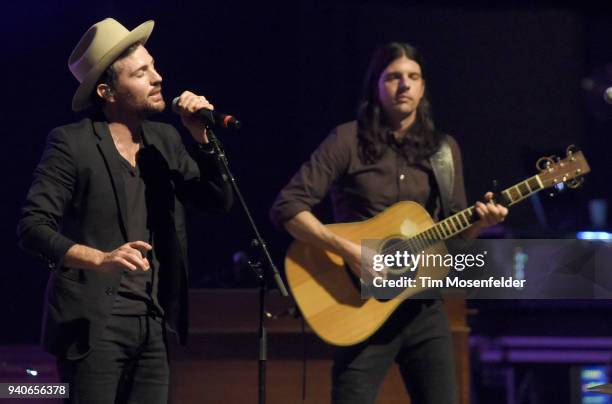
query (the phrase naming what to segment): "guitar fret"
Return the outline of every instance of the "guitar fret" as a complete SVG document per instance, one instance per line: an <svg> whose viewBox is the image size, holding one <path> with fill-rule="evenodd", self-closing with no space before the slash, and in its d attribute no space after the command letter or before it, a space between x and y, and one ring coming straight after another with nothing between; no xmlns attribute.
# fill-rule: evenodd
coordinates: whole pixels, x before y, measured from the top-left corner
<svg viewBox="0 0 612 404"><path fill-rule="evenodd" d="M435 227L436 226L432 227L432 232L434 235L434 239L438 241L443 239L437 228Z"/></svg>
<svg viewBox="0 0 612 404"><path fill-rule="evenodd" d="M533 193L534 190L535 191L542 189L540 187L540 185L536 176L533 177L527 180L527 182Z"/></svg>
<svg viewBox="0 0 612 404"><path fill-rule="evenodd" d="M438 226L438 229L442 235L442 239L446 239L447 238L447 234L443 225L443 222L439 222L437 228Z"/></svg>
<svg viewBox="0 0 612 404"><path fill-rule="evenodd" d="M469 225L469 221L468 223L463 215L463 212L461 212L456 216L458 217L461 224L464 228L468 226Z"/></svg>
<svg viewBox="0 0 612 404"><path fill-rule="evenodd" d="M475 208L470 208L471 216L471 223L474 223L481 219L480 218L480 217L476 211Z"/></svg>
<svg viewBox="0 0 612 404"><path fill-rule="evenodd" d="M459 232L460 230L461 232L462 228L461 224L458 219L454 214L451 218L451 219L455 225Z"/></svg>
<svg viewBox="0 0 612 404"><path fill-rule="evenodd" d="M445 239L444 235L441 230L439 226L439 225L436 224L434 227L435 230L438 235L440 240L444 240Z"/></svg>
<svg viewBox="0 0 612 404"><path fill-rule="evenodd" d="M468 224L468 226L471 222L469 214L469 209L467 209L463 211L462 210L461 214L464 219Z"/></svg>
<svg viewBox="0 0 612 404"><path fill-rule="evenodd" d="M508 189L507 189L503 191L502 192L502 193L508 201L509 205L510 204L514 203L512 196Z"/></svg>
<svg viewBox="0 0 612 404"><path fill-rule="evenodd" d="M448 219L444 221L446 225L447 225L450 230L450 233L451 235L455 233L455 231L454 227L453 227L451 222Z"/></svg>
<svg viewBox="0 0 612 404"><path fill-rule="evenodd" d="M510 196L511 195L512 202L517 202L521 199L521 195L516 186L514 186L509 189Z"/></svg>
<svg viewBox="0 0 612 404"><path fill-rule="evenodd" d="M520 194L523 198L528 196L530 192L529 189L525 183L526 182L522 182L517 185Z"/></svg>
<svg viewBox="0 0 612 404"><path fill-rule="evenodd" d="M415 246L416 244L417 249L421 249L421 240L419 238L420 235L416 235L415 237L414 235Z"/></svg>
<svg viewBox="0 0 612 404"><path fill-rule="evenodd" d="M417 247L418 250L422 250L422 242L420 238L420 234L416 236L415 239Z"/></svg>
<svg viewBox="0 0 612 404"><path fill-rule="evenodd" d="M414 240L414 252L418 252L417 253L423 249L423 243L417 238L419 237L415 237Z"/></svg>
<svg viewBox="0 0 612 404"><path fill-rule="evenodd" d="M453 226L454 233L457 233L461 231L461 229L460 224L459 226L455 220L456 220L452 215L449 219L449 222L451 222Z"/></svg>
<svg viewBox="0 0 612 404"><path fill-rule="evenodd" d="M450 236L450 232L444 221L441 221L440 224L444 232L445 236L445 238L448 238Z"/></svg>
<svg viewBox="0 0 612 404"><path fill-rule="evenodd" d="M433 241L437 240L436 239L434 228L433 226L426 231L426 233L429 239L431 239Z"/></svg>
<svg viewBox="0 0 612 404"><path fill-rule="evenodd" d="M477 220L474 209L470 207L453 215L448 218L437 223L427 231L422 233L424 235L433 235L431 241L445 240L462 231Z"/></svg>
<svg viewBox="0 0 612 404"><path fill-rule="evenodd" d="M425 248L427 248L432 244L431 241L427 235L428 234L422 233L422 237Z"/></svg>
<svg viewBox="0 0 612 404"><path fill-rule="evenodd" d="M414 239L412 238L406 240L407 249L411 252L417 251L416 250L414 247Z"/></svg>
<svg viewBox="0 0 612 404"><path fill-rule="evenodd" d="M540 175L536 175L533 177L536 182L537 182L538 186L538 190L540 190L546 188L543 182L542 181L542 177L541 179Z"/></svg>
<svg viewBox="0 0 612 404"><path fill-rule="evenodd" d="M424 234L419 234L419 241L421 246L421 250L425 249L427 246L427 242L423 235Z"/></svg>

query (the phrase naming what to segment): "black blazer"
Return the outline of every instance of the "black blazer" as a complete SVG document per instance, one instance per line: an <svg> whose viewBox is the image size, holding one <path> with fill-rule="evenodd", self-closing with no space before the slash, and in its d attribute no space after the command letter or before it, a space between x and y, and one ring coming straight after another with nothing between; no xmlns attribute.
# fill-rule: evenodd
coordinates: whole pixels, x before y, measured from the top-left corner
<svg viewBox="0 0 612 404"><path fill-rule="evenodd" d="M96 343L104 328L114 302L122 271L108 272L64 267L62 262L67 250L76 243L110 252L127 242L126 198L120 156L111 137L107 122L85 119L80 122L56 128L50 132L42 158L34 173L34 178L26 198L18 225L18 237L22 248L44 260L52 271L47 286L45 312L43 322L43 345L51 353L73 359L85 356ZM196 147L188 154L174 126L145 120L143 124L143 148L140 153L141 172L145 183L148 216L154 235L153 240L159 263L159 301L164 309L168 325L178 333L181 342L185 342L187 330L187 247L183 204L188 202L205 211L227 212L233 203L230 184L222 173L217 155Z"/></svg>

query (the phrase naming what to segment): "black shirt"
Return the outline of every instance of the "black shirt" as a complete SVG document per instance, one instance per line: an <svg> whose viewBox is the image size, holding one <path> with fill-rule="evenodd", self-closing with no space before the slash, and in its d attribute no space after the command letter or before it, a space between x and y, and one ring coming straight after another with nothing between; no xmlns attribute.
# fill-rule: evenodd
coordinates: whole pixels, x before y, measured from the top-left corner
<svg viewBox="0 0 612 404"><path fill-rule="evenodd" d="M120 156L120 160L124 169L123 173L127 203L127 229L129 241L144 241L154 246L147 256L150 266L148 272L138 269L134 271L125 268L113 308L112 313L119 315L142 315L153 313L159 315L164 314L158 300L158 289L159 263L156 256L151 227L148 220L148 214L146 192L146 186L141 174L141 154L144 149L141 143L141 148L136 156L136 166L132 166L126 159Z"/></svg>

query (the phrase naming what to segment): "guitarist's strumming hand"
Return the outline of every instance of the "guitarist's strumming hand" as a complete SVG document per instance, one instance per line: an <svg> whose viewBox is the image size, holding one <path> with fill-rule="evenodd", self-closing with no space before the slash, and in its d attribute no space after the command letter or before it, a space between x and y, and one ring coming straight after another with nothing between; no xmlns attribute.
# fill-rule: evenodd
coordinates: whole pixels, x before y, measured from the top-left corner
<svg viewBox="0 0 612 404"><path fill-rule="evenodd" d="M502 205L495 203L492 192L487 192L484 196L485 203L479 201L475 203L474 207L480 218L473 226L467 229L461 234L463 238L473 239L477 237L484 228L492 226L504 221L508 213L508 209Z"/></svg>
<svg viewBox="0 0 612 404"><path fill-rule="evenodd" d="M364 284L371 284L373 279L376 277L381 277L386 279L386 269L378 272L373 269L373 258L376 253L375 251L369 248L365 248L354 242L347 240L343 240L342 244L343 246L341 256L344 258L345 262L356 276L361 279ZM362 262L364 266L362 271ZM367 254L364 256L361 254Z"/></svg>

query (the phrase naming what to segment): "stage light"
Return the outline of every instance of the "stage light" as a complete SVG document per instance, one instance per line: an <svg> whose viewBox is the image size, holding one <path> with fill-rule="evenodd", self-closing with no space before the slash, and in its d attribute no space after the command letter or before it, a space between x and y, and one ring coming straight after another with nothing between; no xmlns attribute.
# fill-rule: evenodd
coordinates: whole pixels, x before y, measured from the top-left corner
<svg viewBox="0 0 612 404"><path fill-rule="evenodd" d="M612 233L603 231L582 231L577 233L576 238L582 240L603 240L612 241Z"/></svg>
<svg viewBox="0 0 612 404"><path fill-rule="evenodd" d="M27 368L26 371L27 374L31 376L36 376L38 375L38 371L35 369Z"/></svg>

